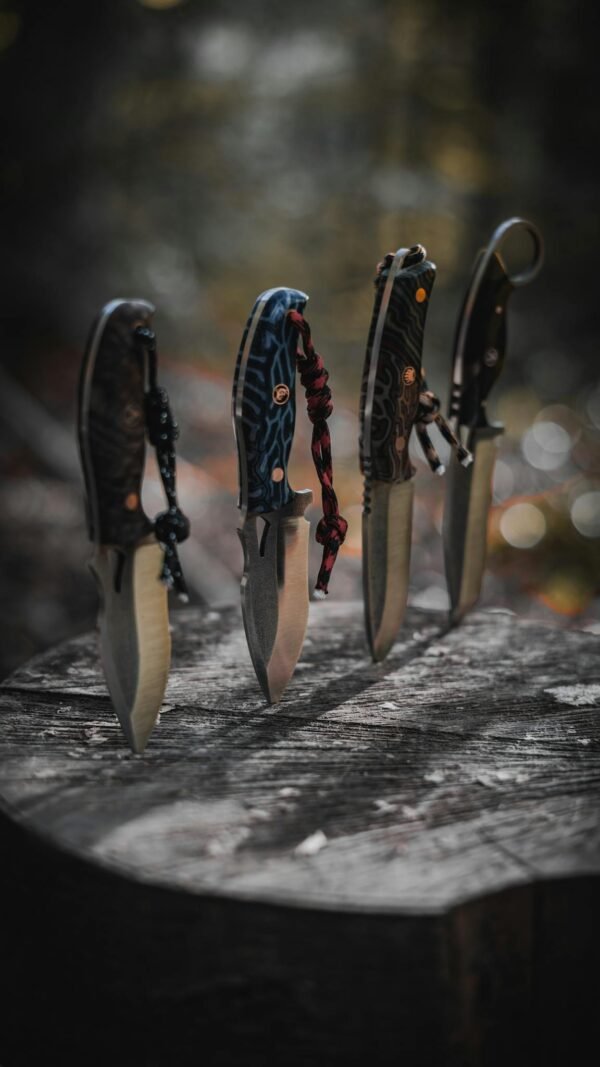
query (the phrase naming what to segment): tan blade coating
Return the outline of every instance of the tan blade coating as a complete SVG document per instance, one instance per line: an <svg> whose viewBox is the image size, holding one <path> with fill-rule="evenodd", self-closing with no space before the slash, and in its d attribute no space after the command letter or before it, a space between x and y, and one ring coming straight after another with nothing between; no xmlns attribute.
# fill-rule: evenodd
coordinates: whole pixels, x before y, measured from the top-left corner
<svg viewBox="0 0 600 1067"><path fill-rule="evenodd" d="M460 465L454 452L451 459L447 477L443 527L445 565L451 606L450 613L452 622L458 622L476 602L480 593L486 557L488 515L492 497L492 478L497 450L496 439L501 430L493 428L478 432L471 447L474 458L473 464L466 468Z"/></svg>
<svg viewBox="0 0 600 1067"><path fill-rule="evenodd" d="M310 525L302 514L313 498L311 493L296 493L291 514L277 512L262 516L247 516L240 534L245 556L245 569L241 587L244 624L253 665L266 698L271 703L278 703L293 673L302 649L307 625L309 604L308 585L308 547Z"/></svg>
<svg viewBox="0 0 600 1067"><path fill-rule="evenodd" d="M412 479L401 483L372 482L370 493L370 514L363 513L363 584L367 638L374 661L379 661L385 658L395 640L404 617L407 601L414 487Z"/></svg>
<svg viewBox="0 0 600 1067"><path fill-rule="evenodd" d="M167 683L171 650L166 587L159 579L162 563L162 550L153 537L127 552L124 558L119 591L115 591L115 575L121 553L107 546L98 546L90 566L97 580L101 598L99 618L101 657L105 677L114 707L124 733L134 753L143 751L158 716Z"/></svg>

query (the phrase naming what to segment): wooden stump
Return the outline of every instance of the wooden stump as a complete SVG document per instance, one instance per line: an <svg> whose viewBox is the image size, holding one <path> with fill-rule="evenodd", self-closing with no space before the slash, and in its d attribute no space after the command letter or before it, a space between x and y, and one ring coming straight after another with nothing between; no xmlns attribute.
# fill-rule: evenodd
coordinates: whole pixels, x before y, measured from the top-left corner
<svg viewBox="0 0 600 1067"><path fill-rule="evenodd" d="M94 635L86 635L28 663L1 688L0 784L6 901L2 914L2 1066L47 1064L209 1065L450 1064L486 1065L570 1063L597 1026L600 912L600 662L598 637L523 622L506 613L475 613L449 633L439 615L413 610L389 659L377 667L367 661L360 604L312 604L306 649L281 706L265 707L253 675L237 610L174 613L174 665L165 708L143 758L126 749L99 671Z"/></svg>

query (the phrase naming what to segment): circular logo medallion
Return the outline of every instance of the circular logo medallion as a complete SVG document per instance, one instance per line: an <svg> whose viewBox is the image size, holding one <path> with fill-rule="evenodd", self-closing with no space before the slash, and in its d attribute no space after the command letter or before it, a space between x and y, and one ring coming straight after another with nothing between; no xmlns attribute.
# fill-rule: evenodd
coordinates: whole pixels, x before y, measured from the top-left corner
<svg viewBox="0 0 600 1067"><path fill-rule="evenodd" d="M272 395L275 403L280 406L285 404L289 400L290 394L290 390L288 386L284 384L279 384L274 387Z"/></svg>
<svg viewBox="0 0 600 1067"><path fill-rule="evenodd" d="M404 384L409 386L415 383L416 377L416 373L414 368L409 366L404 369L402 376L402 380Z"/></svg>

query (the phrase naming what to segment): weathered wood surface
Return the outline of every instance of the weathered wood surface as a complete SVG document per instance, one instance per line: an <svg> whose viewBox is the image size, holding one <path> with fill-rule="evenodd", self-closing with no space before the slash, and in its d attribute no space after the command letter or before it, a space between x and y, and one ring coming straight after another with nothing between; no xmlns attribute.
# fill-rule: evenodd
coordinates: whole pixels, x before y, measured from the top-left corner
<svg viewBox="0 0 600 1067"><path fill-rule="evenodd" d="M5 999L15 1020L24 996L46 1020L44 1039L68 1061L103 1007L109 1016L85 1056L107 1056L119 1025L137 1033L139 1064L198 1063L198 1042L220 1040L211 1063L383 1063L482 1064L554 1062L596 1026L591 997L600 938L597 908L600 866L600 653L598 636L542 627L503 613L473 613L459 629L446 631L442 617L413 610L388 661L376 666L367 661L360 604L312 604L307 643L295 677L278 707L266 708L251 669L238 611L174 613L174 666L161 719L142 758L128 753L106 695L91 634L30 662L1 687L0 790L5 812L1 827L14 903L1 937L12 959ZM8 1023L4 1067L21 1062L19 1039ZM58 1025L53 997L74 999L68 1027ZM69 977L56 984L55 958L63 958Z"/></svg>

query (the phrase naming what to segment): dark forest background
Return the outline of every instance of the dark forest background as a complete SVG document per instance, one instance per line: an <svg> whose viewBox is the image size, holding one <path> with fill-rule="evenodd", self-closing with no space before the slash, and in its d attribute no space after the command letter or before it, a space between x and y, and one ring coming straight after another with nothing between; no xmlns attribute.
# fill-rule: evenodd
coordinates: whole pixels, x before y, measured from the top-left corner
<svg viewBox="0 0 600 1067"><path fill-rule="evenodd" d="M164 379L181 425L181 500L195 531L182 553L196 604L235 601L242 560L236 533L236 465L229 410L231 376L242 329L257 293L279 283L307 290L313 334L331 372L336 410L332 421L336 485L351 531L332 583L332 597L353 597L359 593L361 485L357 460L358 389L370 315L374 266L386 251L421 241L439 269L426 334L425 363L431 385L446 398L456 316L475 253L501 219L518 213L536 221L545 236L547 259L541 276L512 298L507 365L491 406L507 426L498 464L483 603L600 632L600 435L597 152L600 130L594 5L557 0L502 3L383 0L305 0L299 6L256 0L244 4L195 0L63 0L57 4L0 0L0 359L1 673L52 642L94 624L95 592L85 566L88 553L74 431L76 383L85 336L98 309L114 296L142 296L154 301ZM444 491L415 450L418 484L411 589L413 602L434 608L446 606L439 535ZM317 487L310 462L308 427L300 406L293 467L295 487ZM161 508L152 466L145 494L150 512Z"/></svg>

